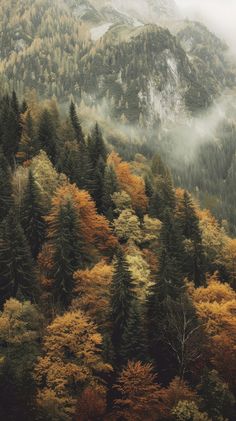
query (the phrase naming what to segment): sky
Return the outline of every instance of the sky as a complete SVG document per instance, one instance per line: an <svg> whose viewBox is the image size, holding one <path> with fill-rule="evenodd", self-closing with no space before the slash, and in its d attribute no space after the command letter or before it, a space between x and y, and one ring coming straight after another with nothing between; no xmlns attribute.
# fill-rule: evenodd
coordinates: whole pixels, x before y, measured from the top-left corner
<svg viewBox="0 0 236 421"><path fill-rule="evenodd" d="M177 5L179 6L184 17L188 17L200 20L207 24L209 28L219 35L224 38L236 55L236 0L176 0Z"/></svg>

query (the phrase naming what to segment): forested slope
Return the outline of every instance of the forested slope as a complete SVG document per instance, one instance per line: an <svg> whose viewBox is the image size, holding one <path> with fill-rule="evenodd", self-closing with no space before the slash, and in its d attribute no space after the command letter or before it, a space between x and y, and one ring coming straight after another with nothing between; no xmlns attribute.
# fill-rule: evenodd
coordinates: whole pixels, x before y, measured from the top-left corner
<svg viewBox="0 0 236 421"><path fill-rule="evenodd" d="M229 237L209 211L201 209L188 192L174 187L169 170L157 155L150 160L139 154L132 162L126 162L106 142L95 120L91 134L84 136L75 104L71 102L66 113L59 112L56 101L38 101L32 93L21 103L14 94L2 96L0 102L0 292L1 302L0 325L0 417L5 420L105 420L219 421L235 419L235 277L236 240Z"/></svg>

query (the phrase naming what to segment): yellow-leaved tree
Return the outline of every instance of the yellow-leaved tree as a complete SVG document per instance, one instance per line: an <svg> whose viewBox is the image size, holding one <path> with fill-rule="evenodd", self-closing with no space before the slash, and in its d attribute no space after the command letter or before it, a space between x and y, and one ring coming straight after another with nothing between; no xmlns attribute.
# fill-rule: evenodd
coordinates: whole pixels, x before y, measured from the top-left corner
<svg viewBox="0 0 236 421"><path fill-rule="evenodd" d="M106 388L104 383L101 378L102 374L108 373L112 370L111 366L103 362L101 351L102 337L97 331L96 326L89 320L85 314L78 310L73 312L68 312L61 316L57 316L47 328L43 344L43 355L38 361L35 370L35 378L38 386L37 395L37 403L42 412L50 415L53 420L71 420L76 410L78 400L86 387L90 386L100 390L101 394L106 394Z"/></svg>

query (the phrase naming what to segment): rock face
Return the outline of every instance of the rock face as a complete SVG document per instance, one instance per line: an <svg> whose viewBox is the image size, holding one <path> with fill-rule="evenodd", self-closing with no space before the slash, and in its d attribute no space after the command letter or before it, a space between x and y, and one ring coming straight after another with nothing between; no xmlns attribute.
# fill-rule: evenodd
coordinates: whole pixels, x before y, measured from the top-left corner
<svg viewBox="0 0 236 421"><path fill-rule="evenodd" d="M78 100L83 99L93 106L98 101L106 101L114 118L143 126L154 127L164 121L172 121L190 115L208 107L221 90L235 85L235 72L227 58L227 47L202 25L192 22L176 22L172 19L176 12L175 2L171 0L103 0L26 0L14 7L15 0L3 0L0 12L0 25L3 29L0 33L0 82L5 86L15 87L22 94L26 87L36 88L41 96L55 95L63 102L72 93ZM169 30L161 27L162 23L157 19L169 17ZM153 19L158 25L150 23Z"/></svg>

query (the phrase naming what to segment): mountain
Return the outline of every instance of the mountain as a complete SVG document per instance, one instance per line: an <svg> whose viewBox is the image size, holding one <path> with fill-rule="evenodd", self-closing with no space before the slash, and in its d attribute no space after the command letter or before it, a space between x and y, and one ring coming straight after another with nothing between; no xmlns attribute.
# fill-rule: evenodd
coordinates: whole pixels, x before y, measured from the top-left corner
<svg viewBox="0 0 236 421"><path fill-rule="evenodd" d="M2 85L15 89L22 95L26 88L36 88L41 96L55 95L62 101L66 100L72 93L78 101L82 99L92 105L105 99L108 103L113 118L131 123L139 123L143 127L154 127L162 122L179 120L207 108L221 90L234 85L235 75L227 58L227 46L202 25L192 22L181 22L172 19L177 13L175 3L171 1L145 1L137 6L137 2L111 1L64 0L60 2L53 0L26 0L24 4L8 0L3 2L0 14L0 24L3 29L0 34L0 74ZM158 18L169 17L168 24L169 30L163 27ZM160 24L144 24L151 17Z"/></svg>

